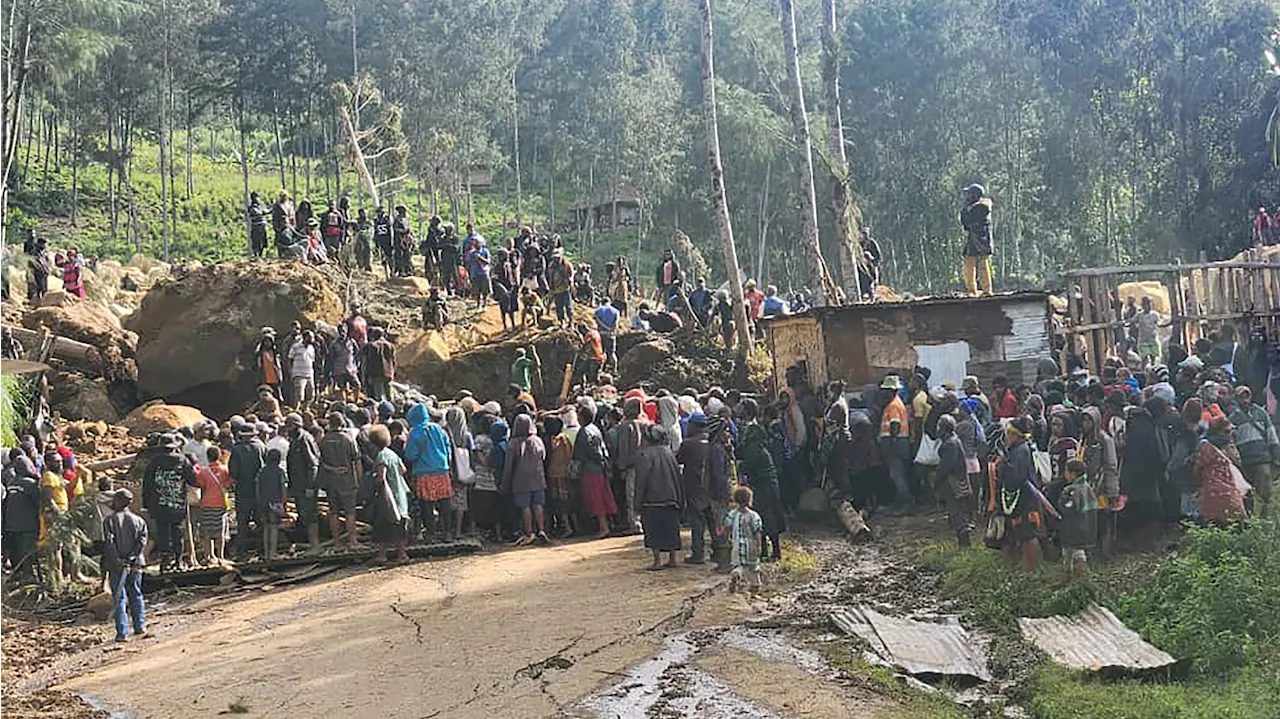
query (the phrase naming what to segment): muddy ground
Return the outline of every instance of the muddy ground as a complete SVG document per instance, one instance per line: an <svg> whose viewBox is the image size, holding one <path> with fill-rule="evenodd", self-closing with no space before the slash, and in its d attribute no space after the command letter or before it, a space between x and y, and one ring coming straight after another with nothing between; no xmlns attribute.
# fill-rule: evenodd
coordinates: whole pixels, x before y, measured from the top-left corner
<svg viewBox="0 0 1280 719"><path fill-rule="evenodd" d="M161 597L152 610L153 638L115 646L107 624L32 625L5 621L4 711L15 716L107 716L76 702L79 695L113 716L200 717L242 712L251 717L314 716L326 713L387 717L699 717L923 717L899 696L831 665L824 658L832 646L857 654L857 644L830 627L828 612L863 600L927 613L951 609L937 599L936 578L918 571L896 551L905 536L931 536L934 522L924 518L903 529L888 528L871 544L854 545L830 529L810 529L793 538L792 550L813 553L823 564L813 575L797 576L802 567L769 568L768 583L760 598L728 594L726 578L703 566L649 573L640 537L629 537L487 553L383 569L354 568L297 588L235 592L213 597L196 593Z"/></svg>

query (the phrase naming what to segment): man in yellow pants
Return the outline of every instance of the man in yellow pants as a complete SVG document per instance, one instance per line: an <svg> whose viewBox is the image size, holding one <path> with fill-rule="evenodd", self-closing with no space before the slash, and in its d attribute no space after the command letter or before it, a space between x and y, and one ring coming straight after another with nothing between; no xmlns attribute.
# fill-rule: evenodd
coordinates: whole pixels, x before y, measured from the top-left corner
<svg viewBox="0 0 1280 719"><path fill-rule="evenodd" d="M964 278L968 293L973 296L992 294L991 259L993 248L991 227L992 223L992 202L985 194L984 188L978 184L972 184L964 189L964 206L960 213L960 220L966 235L964 251Z"/></svg>

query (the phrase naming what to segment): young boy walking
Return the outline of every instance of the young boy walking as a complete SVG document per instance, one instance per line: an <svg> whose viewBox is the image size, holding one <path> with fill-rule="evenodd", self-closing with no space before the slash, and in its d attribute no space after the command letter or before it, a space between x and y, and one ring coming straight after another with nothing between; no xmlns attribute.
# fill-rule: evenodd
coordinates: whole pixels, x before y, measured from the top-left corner
<svg viewBox="0 0 1280 719"><path fill-rule="evenodd" d="M1074 575L1083 574L1087 569L1087 550L1092 549L1097 533L1097 501L1094 491L1087 482L1087 466L1080 459L1071 459L1066 463L1064 476L1067 483L1063 490L1059 500L1061 519L1058 532L1065 568Z"/></svg>
<svg viewBox="0 0 1280 719"><path fill-rule="evenodd" d="M761 584L760 565L760 552L763 524L760 515L751 508L753 493L749 487L739 487L734 491L733 498L736 506L725 517L724 524L729 536L731 551L730 591L736 593L745 577L751 595L758 593Z"/></svg>

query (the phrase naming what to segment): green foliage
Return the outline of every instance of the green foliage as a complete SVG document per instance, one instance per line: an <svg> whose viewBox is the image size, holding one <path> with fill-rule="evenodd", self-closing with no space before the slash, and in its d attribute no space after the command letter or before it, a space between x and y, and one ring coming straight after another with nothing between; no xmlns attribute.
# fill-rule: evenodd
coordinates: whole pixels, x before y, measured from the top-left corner
<svg viewBox="0 0 1280 719"><path fill-rule="evenodd" d="M21 375L0 375L0 447L16 447L19 443L20 435L29 423L28 409L31 396L31 388Z"/></svg>
<svg viewBox="0 0 1280 719"><path fill-rule="evenodd" d="M845 672L857 681L868 685L879 694L892 698L901 705L898 712L887 711L883 715L905 719L961 719L970 716L963 708L953 702L944 694L924 692L901 681L890 668L868 662L857 649L840 643L830 643L820 648L824 659L833 666ZM881 712L877 711L875 716L882 716Z"/></svg>
<svg viewBox="0 0 1280 719"><path fill-rule="evenodd" d="M1280 696L1280 678L1262 671L1248 671L1226 680L1184 681L1150 681L1138 679L1104 679L1076 675L1058 667L1046 665L1035 672L1023 691L1023 706L1037 719L1085 719L1097 717L1129 719L1271 719L1276 715L1275 697Z"/></svg>
<svg viewBox="0 0 1280 719"><path fill-rule="evenodd" d="M1075 578L1058 565L1043 561L1037 574L1028 574L1006 566L1000 553L983 548L975 548L965 551L949 547L931 547L922 553L920 561L924 568L945 573L943 594L965 600L967 622L996 632L1017 633L1017 617L1037 617L1078 612L1091 602L1104 602L1110 592L1093 576Z"/></svg>
<svg viewBox="0 0 1280 719"><path fill-rule="evenodd" d="M1118 600L1118 614L1149 641L1181 659L1188 660L1196 673L1220 675L1245 666L1280 660L1280 531L1273 521L1259 521L1240 529L1191 528L1179 552L1159 564L1151 583Z"/></svg>

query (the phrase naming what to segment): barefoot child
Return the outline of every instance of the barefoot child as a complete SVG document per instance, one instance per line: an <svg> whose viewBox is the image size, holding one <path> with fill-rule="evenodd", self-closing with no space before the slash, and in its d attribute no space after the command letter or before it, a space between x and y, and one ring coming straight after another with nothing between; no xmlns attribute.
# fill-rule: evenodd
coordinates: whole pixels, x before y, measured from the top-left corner
<svg viewBox="0 0 1280 719"><path fill-rule="evenodd" d="M1062 516L1058 530L1065 568L1075 576L1087 572L1087 550L1092 549L1097 532L1097 503L1096 498L1087 481L1087 467L1083 461L1074 458L1067 461L1064 473L1066 483L1059 500L1060 511Z"/></svg>
<svg viewBox="0 0 1280 719"><path fill-rule="evenodd" d="M267 451L264 464L258 476L258 513L262 520L265 558L269 560L277 557L279 528L284 514L285 499L288 482L286 473L281 461L282 455L279 449L273 447Z"/></svg>
<svg viewBox="0 0 1280 719"><path fill-rule="evenodd" d="M724 525L729 535L731 551L731 577L730 592L737 592L741 583L745 577L750 593L754 595L760 589L760 551L763 525L761 517L751 507L753 496L752 490L748 487L738 487L734 492L733 497L736 507L729 512L724 520Z"/></svg>

